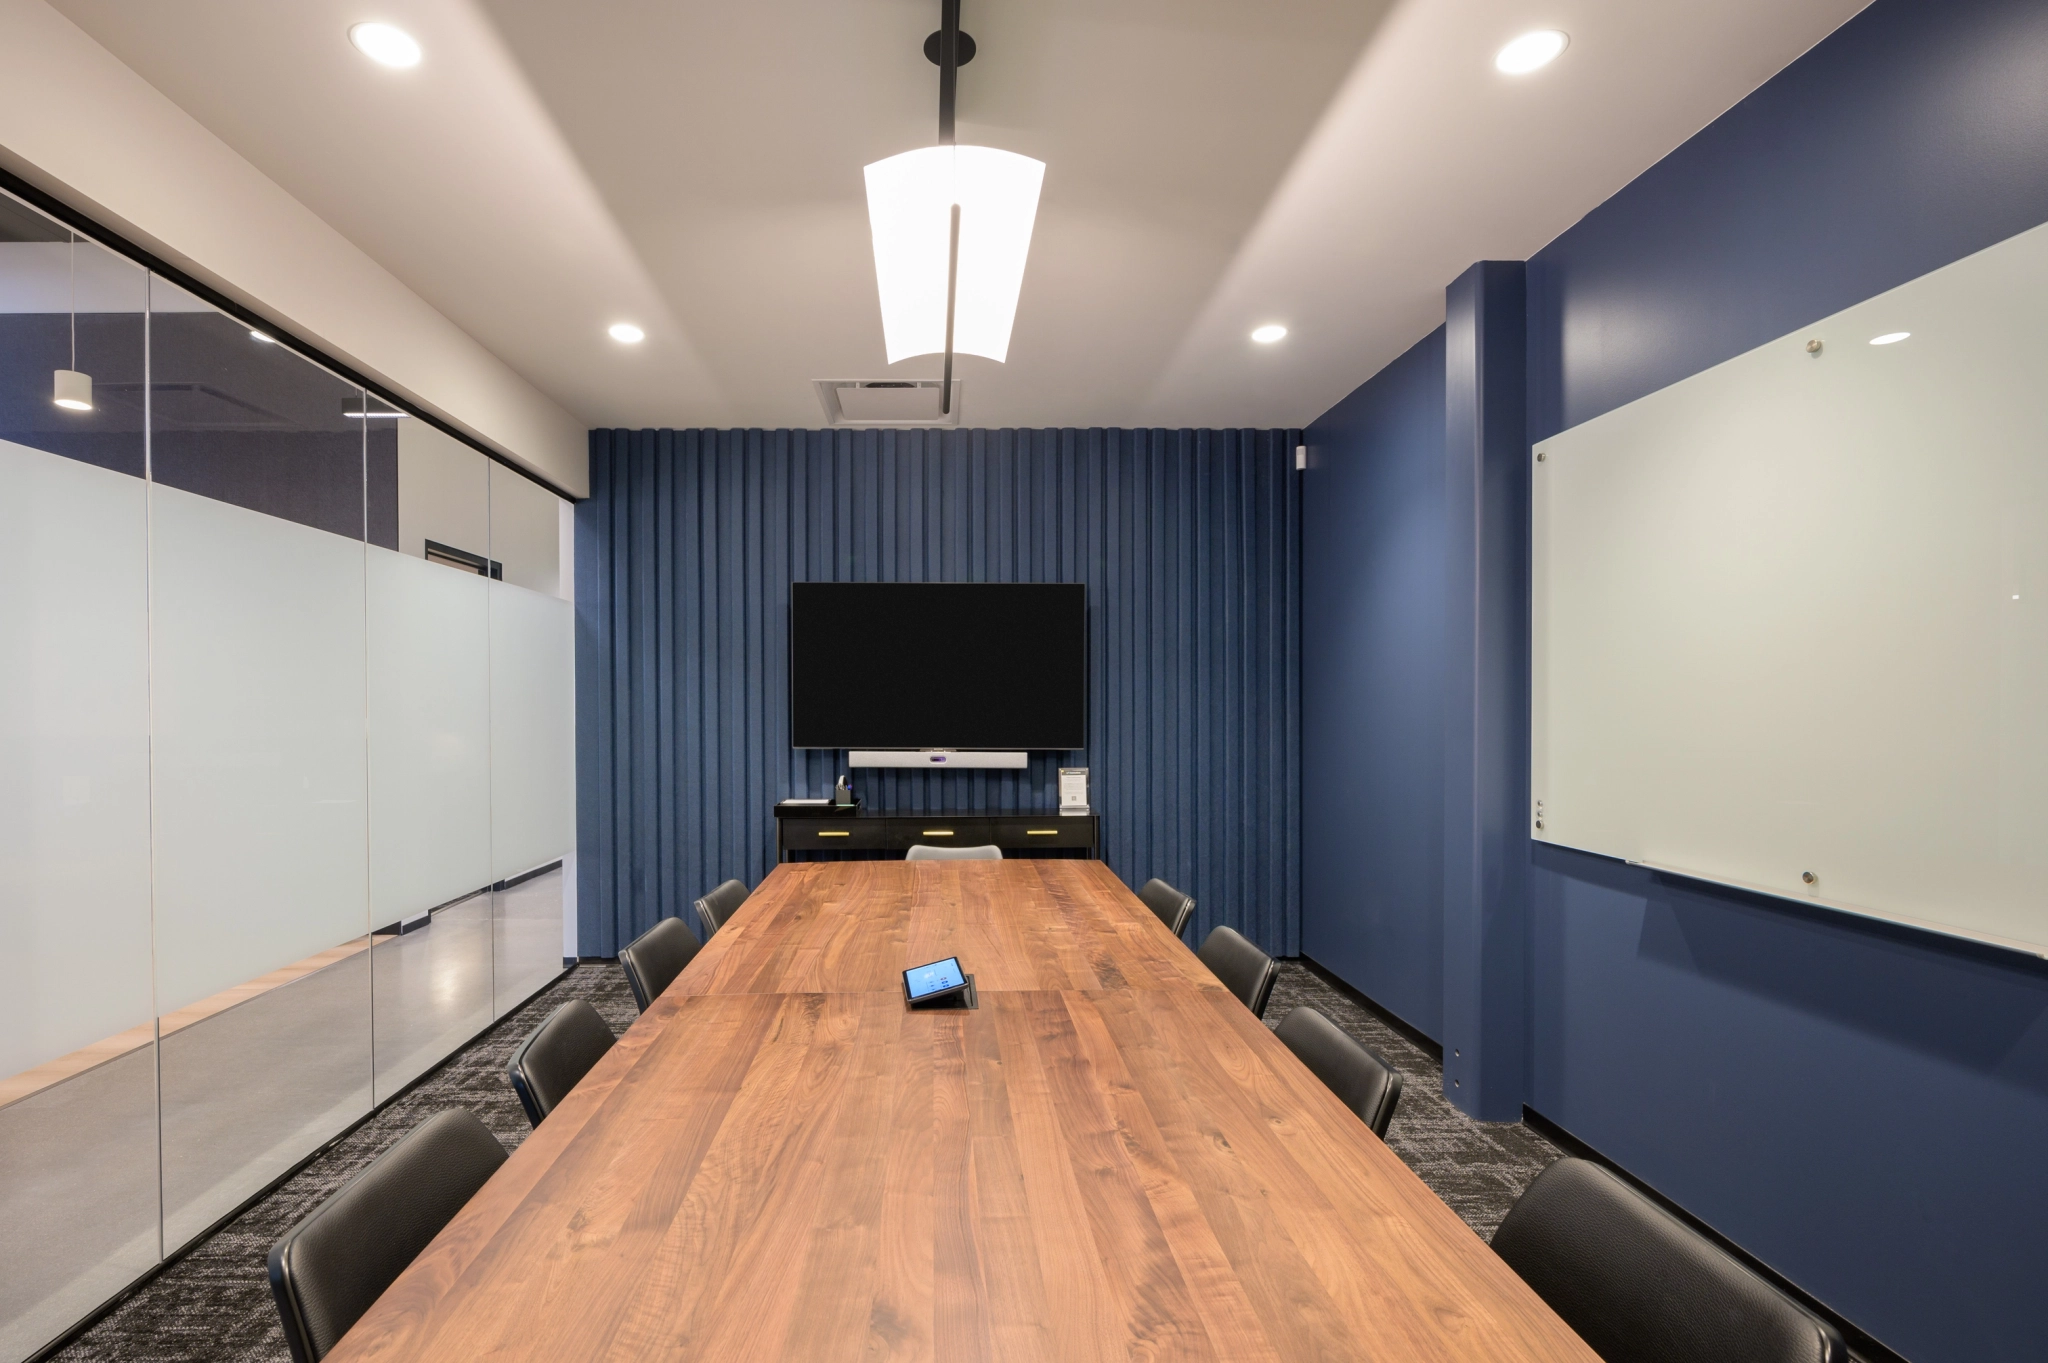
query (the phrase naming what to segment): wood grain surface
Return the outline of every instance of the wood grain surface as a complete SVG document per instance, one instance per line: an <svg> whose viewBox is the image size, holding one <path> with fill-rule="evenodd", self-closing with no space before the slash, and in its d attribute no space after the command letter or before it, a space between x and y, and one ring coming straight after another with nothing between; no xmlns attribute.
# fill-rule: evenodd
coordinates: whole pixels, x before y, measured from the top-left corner
<svg viewBox="0 0 2048 1363"><path fill-rule="evenodd" d="M1099 860L1014 859L1002 861L852 861L778 866L709 943L677 986L687 993L901 991L901 972L910 966L958 955L980 990L1218 988L1215 978Z"/></svg>
<svg viewBox="0 0 2048 1363"><path fill-rule="evenodd" d="M1594 1355L1097 862L841 863L782 867L334 1350L333 1363L418 1359L797 1360L1596 1360ZM911 1012L901 1002L898 970L957 950L981 983L978 1012Z"/></svg>

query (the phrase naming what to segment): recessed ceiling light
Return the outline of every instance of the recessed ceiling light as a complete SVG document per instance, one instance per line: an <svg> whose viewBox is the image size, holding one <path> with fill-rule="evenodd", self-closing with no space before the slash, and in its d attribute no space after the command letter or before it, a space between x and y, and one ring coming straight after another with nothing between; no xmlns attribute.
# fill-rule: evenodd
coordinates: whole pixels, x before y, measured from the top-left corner
<svg viewBox="0 0 2048 1363"><path fill-rule="evenodd" d="M1899 331L1883 334L1875 337L1870 341L1870 345L1879 346L1890 345L1908 339L1911 333L1906 331Z"/></svg>
<svg viewBox="0 0 2048 1363"><path fill-rule="evenodd" d="M418 42L400 28L379 21L355 24L349 30L350 40L362 53L380 64L396 68L406 68L418 65L423 53Z"/></svg>
<svg viewBox="0 0 2048 1363"><path fill-rule="evenodd" d="M1496 69L1506 74L1526 74L1547 65L1566 49L1569 39L1565 33L1555 30L1536 30L1518 37L1498 51L1495 60Z"/></svg>
<svg viewBox="0 0 2048 1363"><path fill-rule="evenodd" d="M1261 344L1271 344L1279 341L1287 336L1288 330L1285 326L1277 324L1267 324L1254 329L1250 334L1252 340Z"/></svg>
<svg viewBox="0 0 2048 1363"><path fill-rule="evenodd" d="M645 334L641 327L626 322L619 322L611 325L608 329L609 336L616 341L625 344L636 344L644 340Z"/></svg>
<svg viewBox="0 0 2048 1363"><path fill-rule="evenodd" d="M249 334L252 339L260 343L269 344L276 344L274 337L258 329L250 329Z"/></svg>

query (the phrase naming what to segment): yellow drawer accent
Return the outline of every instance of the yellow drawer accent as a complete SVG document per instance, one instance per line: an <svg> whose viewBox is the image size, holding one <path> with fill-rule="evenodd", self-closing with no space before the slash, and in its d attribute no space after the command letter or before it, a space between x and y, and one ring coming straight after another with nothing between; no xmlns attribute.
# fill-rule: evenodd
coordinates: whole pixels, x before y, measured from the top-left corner
<svg viewBox="0 0 2048 1363"><path fill-rule="evenodd" d="M850 836L850 830L817 830L817 837L846 837Z"/></svg>
<svg viewBox="0 0 2048 1363"><path fill-rule="evenodd" d="M946 829L940 830L927 829L922 831L921 836L930 837L946 837L955 836L955 830Z"/></svg>
<svg viewBox="0 0 2048 1363"><path fill-rule="evenodd" d="M1055 829L1030 829L1026 831L1028 836L1057 836L1061 830Z"/></svg>

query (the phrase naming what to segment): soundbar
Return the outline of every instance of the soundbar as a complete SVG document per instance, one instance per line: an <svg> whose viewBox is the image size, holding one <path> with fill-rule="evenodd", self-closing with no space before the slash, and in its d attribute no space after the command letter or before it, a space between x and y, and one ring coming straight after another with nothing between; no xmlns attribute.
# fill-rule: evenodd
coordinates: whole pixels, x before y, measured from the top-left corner
<svg viewBox="0 0 2048 1363"><path fill-rule="evenodd" d="M931 768L973 768L980 769L1003 768L1013 769L1027 767L1027 752L963 751L940 749L902 750L849 751L847 764L852 767Z"/></svg>

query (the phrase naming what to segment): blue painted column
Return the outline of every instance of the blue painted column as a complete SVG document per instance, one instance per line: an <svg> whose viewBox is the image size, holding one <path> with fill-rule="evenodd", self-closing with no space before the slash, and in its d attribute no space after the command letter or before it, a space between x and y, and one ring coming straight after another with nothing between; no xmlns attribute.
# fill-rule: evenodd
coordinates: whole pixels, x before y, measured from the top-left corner
<svg viewBox="0 0 2048 1363"><path fill-rule="evenodd" d="M1525 441L1525 265L1490 260L1472 266L1446 290L1447 657L1444 750L1444 1092L1464 1113L1488 1121L1519 1120L1527 1090L1528 832L1524 817L1528 786L1528 688L1529 480Z"/></svg>

